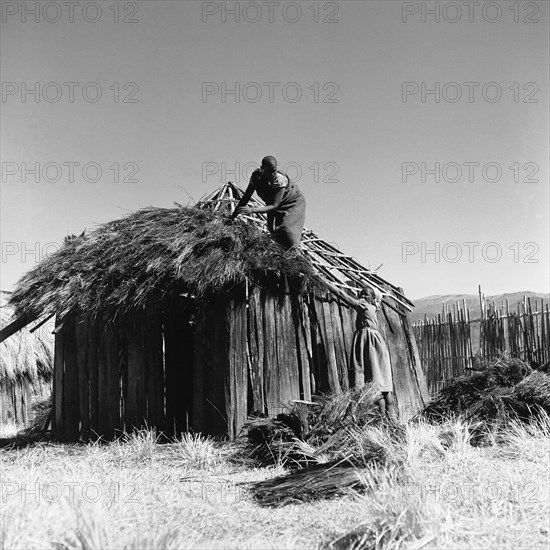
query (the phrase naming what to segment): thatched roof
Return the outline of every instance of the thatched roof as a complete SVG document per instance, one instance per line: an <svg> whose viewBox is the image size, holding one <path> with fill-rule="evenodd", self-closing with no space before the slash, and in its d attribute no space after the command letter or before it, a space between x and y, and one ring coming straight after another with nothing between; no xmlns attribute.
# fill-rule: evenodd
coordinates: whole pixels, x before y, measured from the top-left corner
<svg viewBox="0 0 550 550"><path fill-rule="evenodd" d="M123 310L146 305L176 293L189 292L197 296L228 291L236 285L243 285L246 279L264 276L280 278L283 274L292 281L299 281L302 287L313 283L314 272L309 262L298 254L286 251L271 240L265 232L241 219L231 220L229 213L194 206L167 209L148 207L117 220L102 225L93 231L66 238L64 244L58 251L47 257L20 279L10 301L19 315L46 315L56 313L61 316L76 307L92 315L99 313L112 315Z"/></svg>
<svg viewBox="0 0 550 550"><path fill-rule="evenodd" d="M32 334L26 327L10 338L0 343L0 391L9 388L17 384L35 386L41 382L45 383L51 381L53 370L53 337L50 326L49 329L45 325ZM2 291L0 307L0 329L9 324L13 319L13 310L4 302L9 294Z"/></svg>
<svg viewBox="0 0 550 550"><path fill-rule="evenodd" d="M67 237L59 250L47 257L20 279L10 301L20 319L56 314L61 317L75 308L94 316L99 313L111 317L122 311L145 306L176 294L188 292L198 297L227 292L249 280L281 280L283 275L291 284L296 283L301 290L326 289L323 279L350 290L360 288L366 284L391 293L391 299L410 311L412 305L399 288L382 279L376 272L362 266L350 256L344 254L309 230L303 229L301 254L286 251L272 240L266 231L265 214L255 214L231 220L231 214L244 192L230 181L193 206L166 209L149 207L80 235ZM262 206L253 198L250 204Z"/></svg>

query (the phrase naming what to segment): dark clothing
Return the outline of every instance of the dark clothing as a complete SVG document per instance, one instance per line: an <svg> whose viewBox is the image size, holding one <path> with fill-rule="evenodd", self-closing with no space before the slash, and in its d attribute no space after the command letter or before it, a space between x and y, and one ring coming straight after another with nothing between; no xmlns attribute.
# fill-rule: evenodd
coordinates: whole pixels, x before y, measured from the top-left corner
<svg viewBox="0 0 550 550"><path fill-rule="evenodd" d="M253 172L250 182L261 199L268 205L272 205L279 190L284 187L284 193L282 201L276 211L268 214L268 220L273 222L273 227L268 223L269 228L275 241L287 248L299 245L302 231L305 221L305 209L306 203L303 195L296 184L290 182L288 176L278 172L270 179L259 169Z"/></svg>

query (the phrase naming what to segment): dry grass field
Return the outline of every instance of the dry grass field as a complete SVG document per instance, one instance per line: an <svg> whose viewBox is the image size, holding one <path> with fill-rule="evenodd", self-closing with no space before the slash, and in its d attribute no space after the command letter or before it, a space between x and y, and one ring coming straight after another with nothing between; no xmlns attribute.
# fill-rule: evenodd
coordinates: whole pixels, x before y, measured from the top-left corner
<svg viewBox="0 0 550 550"><path fill-rule="evenodd" d="M284 474L282 465L262 469L237 459L235 445L189 435L170 444L160 444L153 431L140 431L109 444L67 445L46 443L0 451L1 491L1 546L6 549L80 549L277 548L490 549L540 549L549 547L550 489L550 420L547 416L528 427L514 423L497 443L482 447L471 446L468 426L459 420L438 426L424 422L408 425L406 441L399 451L405 458L405 477L386 466L361 470L364 493L351 492L341 498L267 508L257 504L246 484Z"/></svg>

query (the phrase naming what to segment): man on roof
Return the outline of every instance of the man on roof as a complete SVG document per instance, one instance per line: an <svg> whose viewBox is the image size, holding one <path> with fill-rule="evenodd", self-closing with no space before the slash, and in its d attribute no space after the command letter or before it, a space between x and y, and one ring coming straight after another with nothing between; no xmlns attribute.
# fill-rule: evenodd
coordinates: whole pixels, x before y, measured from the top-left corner
<svg viewBox="0 0 550 550"><path fill-rule="evenodd" d="M277 160L272 156L267 156L262 159L261 167L252 173L248 187L238 204L233 215L234 218L241 214L266 213L268 228L274 240L287 249L299 249L300 240L305 220L305 199L297 185L291 182L287 175L277 170ZM265 203L266 207L247 207L254 190Z"/></svg>

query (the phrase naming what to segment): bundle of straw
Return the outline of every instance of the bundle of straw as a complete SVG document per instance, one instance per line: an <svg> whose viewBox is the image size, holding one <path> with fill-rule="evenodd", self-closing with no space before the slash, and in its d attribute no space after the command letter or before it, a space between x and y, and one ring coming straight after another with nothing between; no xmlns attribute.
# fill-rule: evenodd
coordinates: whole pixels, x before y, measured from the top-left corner
<svg viewBox="0 0 550 550"><path fill-rule="evenodd" d="M372 384L367 384L362 388L349 390L339 394L315 396L314 401L308 408L306 420L307 430L303 429L301 418L300 404L291 403L285 413L280 414L275 418L255 418L248 421L243 428L243 435L240 440L241 453L263 465L280 463L292 467L296 467L339 459L343 456L342 452L350 438L350 434L359 429L380 423L381 419L377 403L380 396L379 390Z"/></svg>
<svg viewBox="0 0 550 550"><path fill-rule="evenodd" d="M50 394L48 396L38 399L34 402L32 407L34 415L31 425L22 432L20 436L33 440L47 439L50 435L46 431L51 421L52 407L52 399Z"/></svg>
<svg viewBox="0 0 550 550"><path fill-rule="evenodd" d="M266 506L281 506L293 503L332 498L345 495L354 490L360 491L364 486L361 480L360 472L356 468L352 468L347 465L341 465L338 461L334 463L314 465L296 471L287 475L255 483L251 491L259 504Z"/></svg>
<svg viewBox="0 0 550 550"><path fill-rule="evenodd" d="M300 420L298 405L291 405L286 413L274 419L254 419L245 426L244 451L247 457L252 457L262 464L281 463L294 470L290 474L250 485L251 492L260 504L271 506L338 496L366 487L361 482L361 472L365 469L390 465L400 469L403 463L402 449L405 436L404 427L394 422L390 422L380 416L377 402L380 396L379 389L370 384L362 388L350 390L336 395L320 396L308 409L306 430Z"/></svg>
<svg viewBox="0 0 550 550"><path fill-rule="evenodd" d="M520 419L528 419L542 410L550 415L550 374L543 372L535 371L514 386L509 403L511 407Z"/></svg>
<svg viewBox="0 0 550 550"><path fill-rule="evenodd" d="M8 393L15 386L30 388L34 390L39 390L51 381L53 374L53 350L54 346L53 337L45 327L32 334L28 328L24 328L0 344L0 391ZM5 297L0 304L0 329L13 322L13 310L5 302Z"/></svg>
<svg viewBox="0 0 550 550"><path fill-rule="evenodd" d="M425 407L419 416L434 421L444 421L451 417L461 417L475 425L478 433L490 431L497 427L505 426L513 419L529 421L543 410L550 413L550 375L542 371L534 370L526 363L518 359L501 357L484 366L484 369L469 377L459 377L452 381Z"/></svg>
<svg viewBox="0 0 550 550"><path fill-rule="evenodd" d="M340 434L334 434L324 447L315 450L317 459L324 454L326 462L307 465L286 475L252 484L250 488L253 495L260 504L270 506L279 506L294 502L306 502L314 500L331 498L348 494L353 491L359 492L368 491L368 485L364 483L363 472L371 472L370 478L377 478L371 473L379 468L391 467L398 472L403 472L404 460L402 449L403 428L397 428L396 423L383 426L351 429L347 429Z"/></svg>

